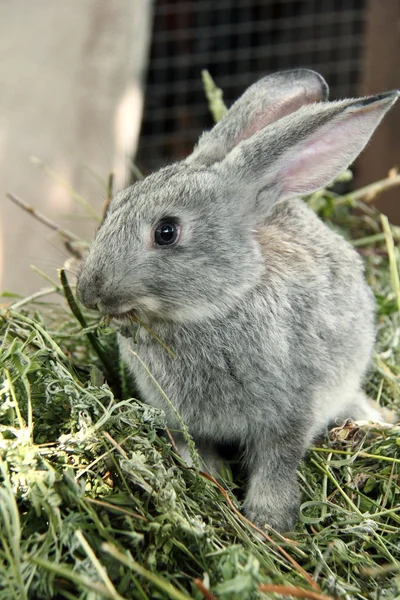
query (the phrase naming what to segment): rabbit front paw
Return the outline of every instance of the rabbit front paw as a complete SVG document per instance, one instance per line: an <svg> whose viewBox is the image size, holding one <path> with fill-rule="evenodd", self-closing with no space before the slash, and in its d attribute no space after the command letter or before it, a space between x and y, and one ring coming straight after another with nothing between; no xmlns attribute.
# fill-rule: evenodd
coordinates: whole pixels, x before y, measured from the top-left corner
<svg viewBox="0 0 400 600"><path fill-rule="evenodd" d="M284 465L283 460L279 469L273 463L262 463L250 472L248 486L243 506L244 515L260 529L264 529L266 525L280 532L287 532L292 530L297 520L300 501L300 493L295 465Z"/></svg>
<svg viewBox="0 0 400 600"><path fill-rule="evenodd" d="M271 528L279 532L287 532L292 531L297 520L298 508L298 503L296 503L288 510L273 509L273 510L258 506L250 507L244 506L244 515L257 527L262 530L265 530Z"/></svg>

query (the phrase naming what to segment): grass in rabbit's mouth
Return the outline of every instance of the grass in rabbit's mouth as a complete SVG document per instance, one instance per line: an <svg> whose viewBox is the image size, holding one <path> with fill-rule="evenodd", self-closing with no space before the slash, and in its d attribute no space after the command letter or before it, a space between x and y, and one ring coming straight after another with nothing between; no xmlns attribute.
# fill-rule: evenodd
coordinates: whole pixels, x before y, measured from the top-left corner
<svg viewBox="0 0 400 600"><path fill-rule="evenodd" d="M133 309L124 313L118 314L106 314L105 320L107 324L113 322L118 325L130 325L134 322L137 322L137 314Z"/></svg>
<svg viewBox="0 0 400 600"><path fill-rule="evenodd" d="M78 305L64 272L60 281L26 299L15 299L14 304L0 311L0 600L54 598L115 599L212 599L235 600L277 597L331 598L380 600L400 597L400 426L387 428L346 425L309 452L298 473L302 489L302 504L296 531L288 538L269 531L261 541L251 524L240 515L234 487L240 485L227 465L222 483L186 467L176 454L161 412L139 401L118 355L114 328ZM369 283L375 292L378 304L378 338L374 362L367 383L368 394L393 410L400 411L400 295L398 274L400 233L374 210L372 195L400 176L393 174L388 182L341 197L326 189L306 199L319 215L353 242L364 255ZM68 299L61 305L43 301L51 291ZM10 295L3 294L3 303L11 301Z"/></svg>
<svg viewBox="0 0 400 600"><path fill-rule="evenodd" d="M115 321L117 325L122 326L122 331L127 335L133 338L134 342L136 343L140 328L142 328L162 346L166 352L170 354L174 359L176 356L172 349L166 344L161 339L153 330L152 328L140 319L136 311L132 310L121 315L113 316L109 316L108 321Z"/></svg>

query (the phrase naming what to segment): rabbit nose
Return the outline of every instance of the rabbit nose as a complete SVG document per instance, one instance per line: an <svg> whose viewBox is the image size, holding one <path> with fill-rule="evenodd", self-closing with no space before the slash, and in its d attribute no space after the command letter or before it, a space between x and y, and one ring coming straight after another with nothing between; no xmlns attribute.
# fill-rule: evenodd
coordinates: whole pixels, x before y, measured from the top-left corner
<svg viewBox="0 0 400 600"><path fill-rule="evenodd" d="M120 311L121 299L116 289L112 288L106 278L101 273L89 274L83 271L77 282L77 296L84 306L90 309L97 310L103 314L116 314Z"/></svg>
<svg viewBox="0 0 400 600"><path fill-rule="evenodd" d="M84 286L78 282L77 291L77 297L86 308L93 310L99 310L99 306L100 302L97 293L92 289L90 287Z"/></svg>
<svg viewBox="0 0 400 600"><path fill-rule="evenodd" d="M79 299L86 307L90 309L99 310L101 293L101 289L103 280L102 276L100 274L96 274L91 277L89 277L83 273L79 277L77 284L77 295Z"/></svg>

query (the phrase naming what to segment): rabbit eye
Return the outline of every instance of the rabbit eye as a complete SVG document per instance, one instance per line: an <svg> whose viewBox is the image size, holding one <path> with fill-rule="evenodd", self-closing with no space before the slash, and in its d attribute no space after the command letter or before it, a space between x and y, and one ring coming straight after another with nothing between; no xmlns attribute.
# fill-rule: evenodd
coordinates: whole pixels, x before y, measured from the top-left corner
<svg viewBox="0 0 400 600"><path fill-rule="evenodd" d="M180 225L172 220L162 220L156 227L154 231L154 242L156 246L170 246L175 244L179 240L180 232Z"/></svg>

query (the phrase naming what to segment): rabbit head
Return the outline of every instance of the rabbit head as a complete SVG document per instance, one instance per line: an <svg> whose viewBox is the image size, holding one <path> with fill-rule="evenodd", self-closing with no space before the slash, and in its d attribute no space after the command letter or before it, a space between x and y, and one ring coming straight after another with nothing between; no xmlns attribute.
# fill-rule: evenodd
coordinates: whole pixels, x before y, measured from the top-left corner
<svg viewBox="0 0 400 600"><path fill-rule="evenodd" d="M250 287L256 287L265 267L254 231L263 225L276 202L310 193L328 184L352 162L363 148L383 116L398 97L398 91L360 99L326 102L327 86L321 76L309 70L296 70L268 76L251 86L212 130L204 134L188 159L163 169L119 193L112 201L104 220L95 237L78 281L78 292L83 303L116 317L135 310L153 319L180 321L195 321L227 313Z"/></svg>

